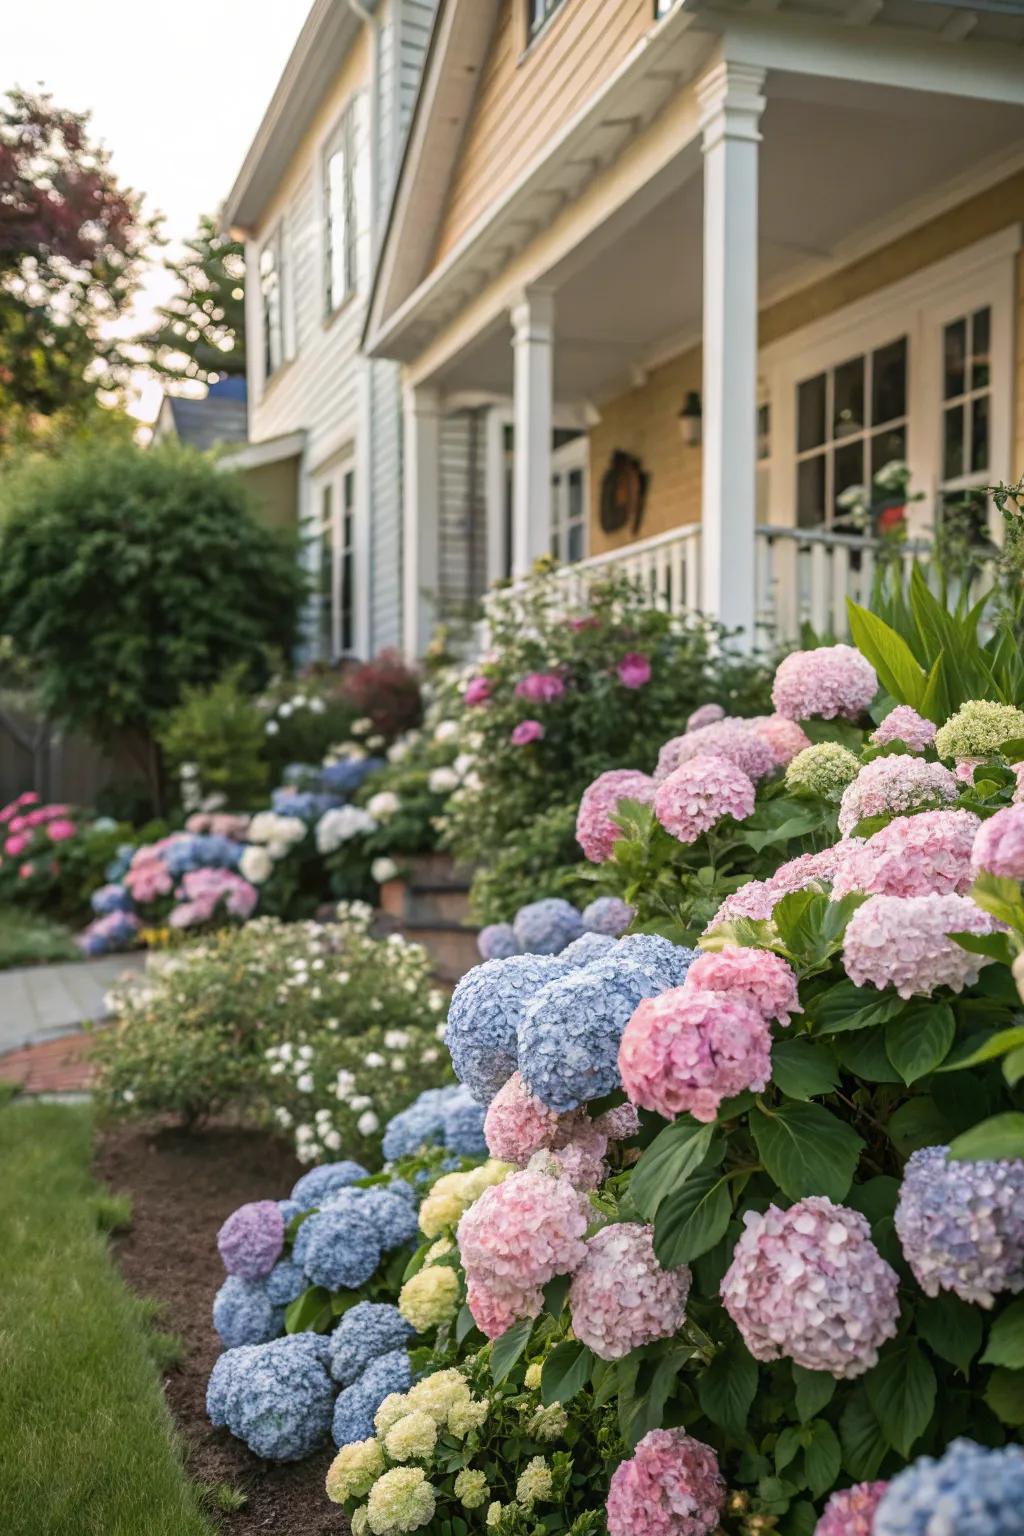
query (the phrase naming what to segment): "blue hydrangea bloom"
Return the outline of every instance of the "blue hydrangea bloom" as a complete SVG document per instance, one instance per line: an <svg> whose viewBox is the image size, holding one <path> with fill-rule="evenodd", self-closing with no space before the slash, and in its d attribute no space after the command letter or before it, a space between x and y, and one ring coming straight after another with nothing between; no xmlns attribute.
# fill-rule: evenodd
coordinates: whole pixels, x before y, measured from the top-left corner
<svg viewBox="0 0 1024 1536"><path fill-rule="evenodd" d="M271 1302L264 1280L250 1281L229 1274L216 1295L213 1305L213 1326L228 1348L265 1343L282 1333L284 1322L284 1308Z"/></svg>
<svg viewBox="0 0 1024 1536"><path fill-rule="evenodd" d="M565 965L573 969L580 969L605 956L615 947L615 939L607 935L591 932L585 932L562 952L559 958Z"/></svg>
<svg viewBox="0 0 1024 1536"><path fill-rule="evenodd" d="M328 1290L355 1289L370 1279L380 1262L382 1248L371 1213L356 1200L339 1195L333 1198L330 1206L308 1217L297 1234L293 1248L293 1261L301 1265L311 1284L325 1286Z"/></svg>
<svg viewBox="0 0 1024 1536"><path fill-rule="evenodd" d="M674 944L660 935L648 934L634 934L622 938L608 954L608 960L639 966L659 992L683 985L690 966L697 957L698 951Z"/></svg>
<svg viewBox="0 0 1024 1536"><path fill-rule="evenodd" d="M444 1130L443 1106L451 1090L434 1089L422 1092L414 1102L391 1119L385 1128L382 1144L384 1159L390 1162L404 1156L415 1154L423 1147L439 1143L443 1140Z"/></svg>
<svg viewBox="0 0 1024 1536"><path fill-rule="evenodd" d="M634 909L618 897L610 896L601 896L592 901L583 909L582 918L584 929L589 932L617 937L625 931L634 916Z"/></svg>
<svg viewBox="0 0 1024 1536"><path fill-rule="evenodd" d="M374 1226L381 1249L386 1253L415 1240L419 1232L417 1210L404 1198L381 1187L376 1187L363 1192L354 1192L364 1194L359 1209L366 1212Z"/></svg>
<svg viewBox="0 0 1024 1536"><path fill-rule="evenodd" d="M1024 1160L949 1162L945 1145L916 1150L906 1165L894 1222L905 1256L920 1286L929 1297L951 1290L968 1303L990 1307L999 1293L1024 1291Z"/></svg>
<svg viewBox="0 0 1024 1536"><path fill-rule="evenodd" d="M216 1360L207 1386L206 1406L209 1419L215 1427L225 1427L232 1412L234 1389L244 1376L244 1369L262 1346L239 1346L225 1350Z"/></svg>
<svg viewBox="0 0 1024 1536"><path fill-rule="evenodd" d="M483 1129L485 1113L484 1106L475 1101L465 1086L458 1088L443 1108L443 1143L446 1148L467 1157L486 1156L487 1148Z"/></svg>
<svg viewBox="0 0 1024 1536"><path fill-rule="evenodd" d="M284 816L293 816L307 822L318 820L326 811L339 807L343 802L336 794L312 791L304 791L285 787L281 787L272 791L272 807L275 813Z"/></svg>
<svg viewBox="0 0 1024 1536"><path fill-rule="evenodd" d="M307 1287L307 1280L301 1267L290 1260L285 1259L278 1262L267 1276L264 1282L268 1299L276 1306L285 1307L300 1296Z"/></svg>
<svg viewBox="0 0 1024 1536"><path fill-rule="evenodd" d="M346 759L324 766L319 773L319 779L324 789L338 795L347 796L355 792L371 774L384 765L384 759L370 757L363 759Z"/></svg>
<svg viewBox="0 0 1024 1536"><path fill-rule="evenodd" d="M892 1479L874 1515L873 1536L1020 1536L1024 1523L1024 1449L1015 1444L992 1450L963 1438L953 1441L939 1460L924 1455Z"/></svg>
<svg viewBox="0 0 1024 1536"><path fill-rule="evenodd" d="M483 960L507 958L520 952L518 942L511 923L495 923L485 926L479 933L477 939L477 949Z"/></svg>
<svg viewBox="0 0 1024 1536"><path fill-rule="evenodd" d="M109 883L94 891L90 899L91 908L97 916L105 916L115 912L131 912L134 908L132 896L124 886L118 883Z"/></svg>
<svg viewBox="0 0 1024 1536"><path fill-rule="evenodd" d="M395 1178L387 1186L388 1192L401 1198L417 1208L418 1198L415 1189L407 1180L400 1178Z"/></svg>
<svg viewBox="0 0 1024 1536"><path fill-rule="evenodd" d="M134 844L124 843L119 846L116 853L104 870L104 876L106 881L113 884L121 881L128 869L135 850Z"/></svg>
<svg viewBox="0 0 1024 1536"><path fill-rule="evenodd" d="M404 1347L414 1336L414 1330L393 1304L363 1301L343 1314L337 1328L328 1336L331 1374L343 1387L353 1384L374 1361Z"/></svg>
<svg viewBox="0 0 1024 1536"><path fill-rule="evenodd" d="M292 1199L280 1199L277 1203L286 1227L287 1228L290 1222L306 1208L303 1205Z"/></svg>
<svg viewBox="0 0 1024 1536"><path fill-rule="evenodd" d="M667 984L651 977L643 966L622 960L616 955L551 982L526 1005L518 1030L518 1066L528 1090L550 1108L562 1114L613 1091L621 1085L618 1067L618 1048L625 1027L642 998L657 996Z"/></svg>
<svg viewBox="0 0 1024 1536"><path fill-rule="evenodd" d="M342 1391L336 1402L333 1421L333 1439L339 1447L373 1436L375 1432L373 1422L377 1410L388 1395L407 1391L412 1383L411 1365L405 1350L401 1349L389 1353L376 1360L353 1385Z"/></svg>
<svg viewBox="0 0 1024 1536"><path fill-rule="evenodd" d="M480 1103L488 1103L517 1068L517 1030L527 1004L549 981L566 973L559 957L521 954L503 960L490 960L470 970L455 987L448 1016L446 1039L456 1074Z"/></svg>
<svg viewBox="0 0 1024 1536"><path fill-rule="evenodd" d="M226 1427L256 1455L275 1462L304 1460L327 1441L332 1420L335 1388L326 1367L324 1341L309 1333L276 1340L246 1353L245 1357L223 1366L216 1384L212 1375L207 1404L215 1423L221 1415Z"/></svg>
<svg viewBox="0 0 1024 1536"><path fill-rule="evenodd" d="M544 955L557 955L582 934L583 928L581 914L572 904L562 898L546 898L519 908L513 923L513 933L521 952Z"/></svg>
<svg viewBox="0 0 1024 1536"><path fill-rule="evenodd" d="M368 1177L367 1170L354 1161L341 1161L316 1167L299 1178L291 1193L291 1200L296 1203L304 1210L314 1209L339 1190Z"/></svg>
<svg viewBox="0 0 1024 1536"><path fill-rule="evenodd" d="M298 762L294 762L285 766L282 775L282 784L291 787L305 787L318 782L321 772L319 765Z"/></svg>

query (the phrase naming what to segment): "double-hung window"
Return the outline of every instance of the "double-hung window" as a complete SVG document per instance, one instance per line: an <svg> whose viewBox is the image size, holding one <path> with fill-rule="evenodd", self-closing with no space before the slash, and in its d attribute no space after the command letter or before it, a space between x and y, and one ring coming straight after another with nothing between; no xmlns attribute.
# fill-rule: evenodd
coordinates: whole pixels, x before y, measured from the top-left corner
<svg viewBox="0 0 1024 1536"><path fill-rule="evenodd" d="M280 367L284 359L283 250L283 229L279 224L260 251L259 262L259 282L262 316L263 361L263 380L267 382Z"/></svg>
<svg viewBox="0 0 1024 1536"><path fill-rule="evenodd" d="M317 652L322 659L333 660L353 653L355 646L355 468L349 461L321 480L318 490L318 514L319 552L316 598Z"/></svg>
<svg viewBox="0 0 1024 1536"><path fill-rule="evenodd" d="M940 506L943 514L959 508L973 537L985 538L989 516L983 488L992 482L991 441L992 407L992 305L985 305L946 321L942 329Z"/></svg>
<svg viewBox="0 0 1024 1536"><path fill-rule="evenodd" d="M531 38L539 32L551 15L560 8L565 0L527 0L528 32Z"/></svg>
<svg viewBox="0 0 1024 1536"><path fill-rule="evenodd" d="M325 311L328 316L336 312L359 286L360 203L365 156L361 151L360 138L359 97L349 104L328 143L323 158L324 272Z"/></svg>

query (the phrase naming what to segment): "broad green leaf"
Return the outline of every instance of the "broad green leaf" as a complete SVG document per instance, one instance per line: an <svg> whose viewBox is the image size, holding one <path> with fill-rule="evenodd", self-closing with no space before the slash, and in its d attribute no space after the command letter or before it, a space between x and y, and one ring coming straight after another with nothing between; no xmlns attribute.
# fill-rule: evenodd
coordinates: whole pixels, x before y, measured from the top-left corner
<svg viewBox="0 0 1024 1536"><path fill-rule="evenodd" d="M977 1066L1024 1046L1024 1027L1019 1026L999 1031L987 1037L982 1044L964 1056L956 1055L943 1065L941 1071L946 1072L957 1071Z"/></svg>
<svg viewBox="0 0 1024 1536"><path fill-rule="evenodd" d="M1024 930L1024 898L1018 881L984 872L977 876L972 886L970 894L975 903L1003 923L1018 930Z"/></svg>
<svg viewBox="0 0 1024 1536"><path fill-rule="evenodd" d="M950 1293L943 1293L933 1299L924 1298L918 1305L916 1311L916 1327L918 1333L936 1355L954 1365L965 1374L982 1344L983 1326L980 1312Z"/></svg>
<svg viewBox="0 0 1024 1536"><path fill-rule="evenodd" d="M804 1444L803 1432L799 1426L787 1426L779 1434L775 1447L775 1466L778 1473L784 1472L800 1453Z"/></svg>
<svg viewBox="0 0 1024 1536"><path fill-rule="evenodd" d="M849 624L852 641L874 667L883 686L898 702L910 705L916 709L923 701L926 682L925 675L906 642L878 616L848 599Z"/></svg>
<svg viewBox="0 0 1024 1536"><path fill-rule="evenodd" d="M1014 1088L1024 1075L1024 1045L1010 1052L1003 1061L1003 1075L1008 1085Z"/></svg>
<svg viewBox="0 0 1024 1536"><path fill-rule="evenodd" d="M771 1056L772 1080L783 1094L791 1098L804 1100L830 1093L836 1088L838 1073L835 1057L827 1048L803 1038L778 1041L773 1044Z"/></svg>
<svg viewBox="0 0 1024 1536"><path fill-rule="evenodd" d="M326 1332L333 1322L334 1316L331 1303L331 1294L325 1287L315 1286L307 1289L287 1307L285 1314L285 1330L290 1334L311 1331L321 1333Z"/></svg>
<svg viewBox="0 0 1024 1536"><path fill-rule="evenodd" d="M949 1005L927 1002L912 1005L886 1026L885 1035L886 1050L890 1060L906 1084L910 1085L940 1066L951 1048L956 1032L955 1018Z"/></svg>
<svg viewBox="0 0 1024 1536"><path fill-rule="evenodd" d="M847 980L831 988L807 1007L813 1023L815 1035L822 1036L861 1029L887 1022L906 1006L904 1000L892 993L881 993L873 988L859 988Z"/></svg>
<svg viewBox="0 0 1024 1536"><path fill-rule="evenodd" d="M1012 965L1014 954L1008 935L1001 933L979 935L961 931L951 931L947 936L968 952L986 956L1004 965Z"/></svg>
<svg viewBox="0 0 1024 1536"><path fill-rule="evenodd" d="M766 1170L790 1199L797 1200L809 1195L826 1195L837 1202L841 1202L849 1190L864 1143L852 1128L817 1104L788 1102L768 1111L759 1107L751 1113L750 1127Z"/></svg>
<svg viewBox="0 0 1024 1536"><path fill-rule="evenodd" d="M950 1147L950 1159L954 1161L997 1160L1012 1160L1024 1156L1024 1113L1008 1112L991 1117L955 1138Z"/></svg>
<svg viewBox="0 0 1024 1536"><path fill-rule="evenodd" d="M834 1049L844 1069L858 1078L875 1083L894 1083L902 1081L899 1073L891 1062L887 1053L884 1028L875 1026L834 1036Z"/></svg>
<svg viewBox="0 0 1024 1536"><path fill-rule="evenodd" d="M475 1321L468 1305L463 1304L456 1319L455 1330L456 1343L461 1345L476 1326Z"/></svg>
<svg viewBox="0 0 1024 1536"><path fill-rule="evenodd" d="M1024 1299L1014 1302L996 1318L990 1332L985 1351L981 1358L981 1363L1005 1367L1015 1370L1024 1370Z"/></svg>
<svg viewBox="0 0 1024 1536"><path fill-rule="evenodd" d="M927 1357L914 1342L905 1342L885 1351L878 1363L864 1378L869 1401L886 1440L905 1458L929 1424L935 1407L936 1381L934 1371Z"/></svg>
<svg viewBox="0 0 1024 1536"><path fill-rule="evenodd" d="M532 1332L534 1319L529 1318L519 1320L493 1342L491 1350L491 1367L492 1377L496 1385L504 1381L527 1347Z"/></svg>
<svg viewBox="0 0 1024 1536"><path fill-rule="evenodd" d="M1013 1370L998 1368L991 1375L983 1399L1004 1424L1014 1427L1024 1425L1024 1370Z"/></svg>
<svg viewBox="0 0 1024 1536"><path fill-rule="evenodd" d="M732 1198L728 1180L716 1170L693 1174L682 1189L665 1198L660 1204L655 1222L654 1247L659 1262L664 1268L671 1269L692 1261L715 1246L724 1234L732 1213Z"/></svg>
<svg viewBox="0 0 1024 1536"><path fill-rule="evenodd" d="M782 1518L778 1527L779 1536L813 1536L817 1526L817 1515L813 1505L803 1500L790 1504L788 1511Z"/></svg>
<svg viewBox="0 0 1024 1536"><path fill-rule="evenodd" d="M541 1384L541 1398L545 1405L568 1401L587 1384L591 1376L595 1358L589 1349L577 1343L564 1342L555 1346L544 1361Z"/></svg>
<svg viewBox="0 0 1024 1536"><path fill-rule="evenodd" d="M840 1471L842 1457L839 1441L831 1425L824 1420L818 1418L809 1427L811 1433L810 1441L805 1450L804 1461L805 1474L812 1493L818 1499L832 1487Z"/></svg>
<svg viewBox="0 0 1024 1536"><path fill-rule="evenodd" d="M895 1177L887 1175L878 1175L862 1183L855 1185L847 1197L848 1204L865 1215L872 1226L884 1219L893 1215L898 1200L900 1184Z"/></svg>
<svg viewBox="0 0 1024 1536"><path fill-rule="evenodd" d="M887 1443L864 1389L860 1387L847 1398L840 1420L840 1435L843 1457L843 1468L853 1481L871 1481L876 1477L888 1451Z"/></svg>
<svg viewBox="0 0 1024 1536"><path fill-rule="evenodd" d="M716 1355L698 1381L698 1396L701 1407L709 1419L735 1437L741 1436L746 1426L747 1418L757 1390L758 1372L756 1363L742 1344L737 1339Z"/></svg>
<svg viewBox="0 0 1024 1536"><path fill-rule="evenodd" d="M946 1117L930 1095L921 1095L910 1099L893 1113L888 1122L889 1133L900 1154L905 1158L914 1151L926 1146L946 1144L950 1137L950 1126Z"/></svg>
<svg viewBox="0 0 1024 1536"><path fill-rule="evenodd" d="M679 1120L662 1130L645 1150L634 1168L630 1184L630 1193L637 1210L648 1220L653 1220L663 1199L680 1188L705 1159L712 1142L713 1127L686 1120Z"/></svg>
<svg viewBox="0 0 1024 1536"><path fill-rule="evenodd" d="M659 1359L651 1373L650 1362L645 1361L641 1367L626 1419L625 1437L631 1448L650 1431L663 1423L665 1406L677 1385L681 1368L692 1357L693 1351L687 1348L670 1351ZM620 1422L623 1421L622 1403L620 1398Z"/></svg>
<svg viewBox="0 0 1024 1536"><path fill-rule="evenodd" d="M557 1319L561 1316L565 1306L571 1277L567 1275L555 1276L543 1289L544 1303L544 1311L549 1315Z"/></svg>
<svg viewBox="0 0 1024 1536"><path fill-rule="evenodd" d="M812 1419L830 1402L835 1392L837 1384L836 1380L830 1373L810 1371L793 1364L792 1371L795 1387L795 1399L797 1412L802 1422Z"/></svg>

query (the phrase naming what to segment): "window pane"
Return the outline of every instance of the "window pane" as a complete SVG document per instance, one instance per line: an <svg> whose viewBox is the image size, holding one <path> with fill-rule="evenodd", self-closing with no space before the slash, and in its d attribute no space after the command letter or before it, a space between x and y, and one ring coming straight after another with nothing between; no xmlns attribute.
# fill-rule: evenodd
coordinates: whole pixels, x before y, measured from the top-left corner
<svg viewBox="0 0 1024 1536"><path fill-rule="evenodd" d="M989 467L989 402L990 398L987 394L976 398L971 402L971 439L970 468L971 472L987 471Z"/></svg>
<svg viewBox="0 0 1024 1536"><path fill-rule="evenodd" d="M954 398L962 394L965 388L966 326L966 320L962 319L944 327L944 399Z"/></svg>
<svg viewBox="0 0 1024 1536"><path fill-rule="evenodd" d="M834 474L833 497L836 512L840 513L844 510L839 505L839 496L851 486L864 486L864 446L862 438L836 449L834 460Z"/></svg>
<svg viewBox="0 0 1024 1536"><path fill-rule="evenodd" d="M872 478L893 461L906 462L906 431L905 427L883 429L871 438L871 472Z"/></svg>
<svg viewBox="0 0 1024 1536"><path fill-rule="evenodd" d="M321 525L319 591L319 651L322 656L330 657L333 651L332 634L333 562L333 521L332 488L329 484L323 488L321 496Z"/></svg>
<svg viewBox="0 0 1024 1536"><path fill-rule="evenodd" d="M864 372L864 357L859 357L846 362L836 369L834 375L833 416L833 437L838 438L863 430L865 411Z"/></svg>
<svg viewBox="0 0 1024 1536"><path fill-rule="evenodd" d="M872 424L876 425L903 417L906 411L907 339L904 337L873 353Z"/></svg>
<svg viewBox="0 0 1024 1536"><path fill-rule="evenodd" d="M806 528L821 526L825 520L825 455L818 456L799 462L797 473L797 525Z"/></svg>
<svg viewBox="0 0 1024 1536"><path fill-rule="evenodd" d="M327 212L327 263L328 306L332 310L341 303L347 291L347 229L346 156L340 147L330 155L327 164L326 192Z"/></svg>
<svg viewBox="0 0 1024 1536"><path fill-rule="evenodd" d="M581 521L583 514L583 474L581 469L574 469L569 472L568 479L568 517L570 522Z"/></svg>
<svg viewBox="0 0 1024 1536"><path fill-rule="evenodd" d="M988 388L990 380L990 309L987 307L976 312L972 319L972 352L971 389Z"/></svg>
<svg viewBox="0 0 1024 1536"><path fill-rule="evenodd" d="M567 558L569 562L578 562L583 558L584 536L584 529L581 523L570 524L568 539Z"/></svg>
<svg viewBox="0 0 1024 1536"><path fill-rule="evenodd" d="M958 405L944 412L943 439L944 443L943 464L943 478L949 480L960 477L964 472L964 406Z"/></svg>
<svg viewBox="0 0 1024 1536"><path fill-rule="evenodd" d="M762 462L770 457L770 403L764 403L758 406L756 426L757 438L757 459Z"/></svg>
<svg viewBox="0 0 1024 1536"><path fill-rule="evenodd" d="M797 414L798 423L797 436L797 451L802 452L821 445L825 440L826 375L822 374L798 385Z"/></svg>

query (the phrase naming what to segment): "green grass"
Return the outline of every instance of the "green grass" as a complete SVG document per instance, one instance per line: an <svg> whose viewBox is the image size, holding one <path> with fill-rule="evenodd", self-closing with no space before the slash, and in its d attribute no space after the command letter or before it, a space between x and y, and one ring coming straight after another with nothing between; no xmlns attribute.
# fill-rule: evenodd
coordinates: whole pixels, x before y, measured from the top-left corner
<svg viewBox="0 0 1024 1536"><path fill-rule="evenodd" d="M204 1494L188 1482L175 1443L154 1362L167 1363L175 1342L151 1329L155 1308L133 1300L113 1266L102 1229L109 1214L90 1175L91 1123L88 1108L14 1105L0 1111L0 1530L6 1536L213 1536L203 1509Z"/></svg>
<svg viewBox="0 0 1024 1536"><path fill-rule="evenodd" d="M70 931L65 927L40 916L9 906L0 907L0 970L21 966L82 959L82 953L73 942Z"/></svg>

